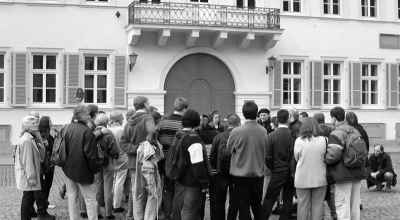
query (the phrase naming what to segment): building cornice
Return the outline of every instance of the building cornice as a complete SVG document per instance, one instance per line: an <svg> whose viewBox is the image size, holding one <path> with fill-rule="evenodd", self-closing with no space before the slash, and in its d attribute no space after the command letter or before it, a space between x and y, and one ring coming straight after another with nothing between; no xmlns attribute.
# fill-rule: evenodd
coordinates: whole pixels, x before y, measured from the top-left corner
<svg viewBox="0 0 400 220"><path fill-rule="evenodd" d="M0 5L21 5L36 6L57 7L73 6L77 7L86 8L100 8L121 9L126 9L129 7L127 6L117 5L109 3L85 3L87 2L75 3L67 2L67 0L0 0Z"/></svg>
<svg viewBox="0 0 400 220"><path fill-rule="evenodd" d="M385 20L381 18L348 18L340 16L314 16L299 14L291 14L283 13L280 15L282 21L282 18L286 18L313 19L325 20L340 21L345 21L343 22L352 21L369 23L386 23L399 24L400 26L400 19L392 20Z"/></svg>

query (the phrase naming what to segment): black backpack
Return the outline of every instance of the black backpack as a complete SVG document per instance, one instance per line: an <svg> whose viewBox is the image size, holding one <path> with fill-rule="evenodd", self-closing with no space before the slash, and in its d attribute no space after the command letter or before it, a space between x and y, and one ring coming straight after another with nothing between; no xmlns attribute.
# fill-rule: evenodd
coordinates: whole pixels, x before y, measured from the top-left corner
<svg viewBox="0 0 400 220"><path fill-rule="evenodd" d="M343 157L344 165L349 168L357 168L365 166L366 162L368 158L368 153L365 141L362 138L360 134L357 130L353 128L349 131L342 131L346 133L345 146L345 148L343 153Z"/></svg>
<svg viewBox="0 0 400 220"><path fill-rule="evenodd" d="M190 132L181 131L176 134L174 141L172 145L168 151L166 156L165 167L165 172L167 177L172 180L178 180L183 174L183 173L185 166L185 162L183 152L181 149L181 145L183 140L189 133Z"/></svg>
<svg viewBox="0 0 400 220"><path fill-rule="evenodd" d="M50 162L55 165L62 167L64 167L67 159L67 151L65 141L65 135L68 125L66 125L57 133L55 138L51 156L50 158Z"/></svg>

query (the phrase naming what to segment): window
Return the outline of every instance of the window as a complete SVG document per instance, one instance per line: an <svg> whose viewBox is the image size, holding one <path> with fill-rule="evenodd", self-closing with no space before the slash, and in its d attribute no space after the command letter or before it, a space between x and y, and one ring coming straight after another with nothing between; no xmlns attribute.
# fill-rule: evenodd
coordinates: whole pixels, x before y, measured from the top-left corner
<svg viewBox="0 0 400 220"><path fill-rule="evenodd" d="M363 17L376 17L377 7L377 0L361 0L361 13Z"/></svg>
<svg viewBox="0 0 400 220"><path fill-rule="evenodd" d="M248 0L248 8L251 9L255 9L255 0Z"/></svg>
<svg viewBox="0 0 400 220"><path fill-rule="evenodd" d="M339 5L339 0L323 0L323 10L324 14L339 15L340 6Z"/></svg>
<svg viewBox="0 0 400 220"><path fill-rule="evenodd" d="M192 2L199 2L208 3L208 0L189 0Z"/></svg>
<svg viewBox="0 0 400 220"><path fill-rule="evenodd" d="M33 84L32 97L33 103L56 103L56 69L57 65L56 59L56 55L47 55L37 54L33 56L32 68L33 78Z"/></svg>
<svg viewBox="0 0 400 220"><path fill-rule="evenodd" d="M329 105L335 105L340 104L341 85L341 79L340 81L341 73L341 64L336 62L325 62L323 65L323 103Z"/></svg>
<svg viewBox="0 0 400 220"><path fill-rule="evenodd" d="M398 6L397 9L398 7L397 14L398 12L398 17L400 20L400 0L398 0Z"/></svg>
<svg viewBox="0 0 400 220"><path fill-rule="evenodd" d="M236 0L236 4L238 8L243 8L244 6L243 0Z"/></svg>
<svg viewBox="0 0 400 220"><path fill-rule="evenodd" d="M156 3L156 4L160 3L160 0L151 0L152 3ZM146 3L150 0L139 0L140 3Z"/></svg>
<svg viewBox="0 0 400 220"><path fill-rule="evenodd" d="M108 62L108 56L92 56L88 55L84 57L84 67L85 71L84 80L85 103L96 103L103 104L107 102L107 88Z"/></svg>
<svg viewBox="0 0 400 220"><path fill-rule="evenodd" d="M400 35L388 34L380 34L379 45L380 43L380 48L385 49L400 49Z"/></svg>
<svg viewBox="0 0 400 220"><path fill-rule="evenodd" d="M4 88L5 81L4 83L5 77L5 58L4 54L0 54L0 103L4 103L4 95L5 87Z"/></svg>
<svg viewBox="0 0 400 220"><path fill-rule="evenodd" d="M108 0L85 0L88 2L108 2Z"/></svg>
<svg viewBox="0 0 400 220"><path fill-rule="evenodd" d="M283 9L281 9L285 12L301 12L301 0L283 0Z"/></svg>
<svg viewBox="0 0 400 220"><path fill-rule="evenodd" d="M378 104L378 65L376 64L362 64L362 73L361 77L362 83L362 104Z"/></svg>
<svg viewBox="0 0 400 220"><path fill-rule="evenodd" d="M284 63L283 61L283 66L282 70L283 70L282 77L283 87L282 85L283 104L301 104L301 90L302 92L301 83L302 67L302 63L298 61L285 61Z"/></svg>

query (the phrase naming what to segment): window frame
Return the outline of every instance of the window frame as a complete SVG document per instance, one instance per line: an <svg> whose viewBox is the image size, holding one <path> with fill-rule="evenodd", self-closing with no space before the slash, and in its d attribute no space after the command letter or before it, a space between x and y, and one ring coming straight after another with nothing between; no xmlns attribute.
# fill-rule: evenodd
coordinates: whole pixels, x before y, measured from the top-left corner
<svg viewBox="0 0 400 220"><path fill-rule="evenodd" d="M302 13L302 8L303 4L302 0L282 0L281 12L283 13L287 13L298 14ZM294 11L294 6L295 2L298 2L299 4L299 11ZM284 2L288 2L289 9L288 11L284 10Z"/></svg>
<svg viewBox="0 0 400 220"><path fill-rule="evenodd" d="M57 86L59 78L58 73L59 66L60 66L58 62L59 56L59 54L55 53L50 53L33 52L30 54L30 58L32 61L30 67L31 70L30 73L31 74L30 79L32 83L30 88L31 102L34 105L53 105L58 103L57 100L58 95ZM55 56L55 63L56 65L55 69L47 69L47 56ZM42 64L42 69L35 69L34 66L34 56L41 56L43 57ZM38 74L42 75L42 87L34 87L33 85L34 75ZM47 91L45 90L50 89L51 89L55 91L55 93L54 102L47 102L46 97ZM38 102L34 101L34 90L37 89L41 89L42 91L42 102ZM55 75L55 87L47 87L47 81L46 83L47 75Z"/></svg>
<svg viewBox="0 0 400 220"><path fill-rule="evenodd" d="M361 9L360 13L361 17L366 18L378 18L378 11L379 13L378 7L379 3L377 2L380 0L372 0L375 1L374 10L374 16L371 16L371 0L360 0L360 9ZM367 12L364 16L363 14L364 8L365 6L366 8L366 12ZM362 1L365 1L366 3L366 5L364 6L362 3Z"/></svg>
<svg viewBox="0 0 400 220"><path fill-rule="evenodd" d="M397 19L400 19L400 0L397 0Z"/></svg>
<svg viewBox="0 0 400 220"><path fill-rule="evenodd" d="M86 99L86 94L85 95L85 99L84 97L83 103L88 104L107 105L111 104L109 102L109 97L110 93L109 88L111 81L111 63L110 58L111 60L111 55L109 54L98 54L84 53L83 56L83 72L84 72L83 76L82 87L85 93L86 93L86 89L87 90L93 90L93 102L87 102ZM99 57L105 57L106 59L107 70L98 70L98 65L97 67ZM86 70L85 65L85 58L88 57L94 57L93 65L93 70ZM105 88L98 89L98 77L100 76L106 76L106 84ZM94 76L93 77L93 88L86 88L85 83L86 78L84 78L88 75ZM98 92L99 90L106 91L105 100L105 102L98 102L97 98Z"/></svg>
<svg viewBox="0 0 400 220"><path fill-rule="evenodd" d="M379 84L379 74L380 64L376 63L366 62L362 62L361 65L361 74L360 72L361 79L360 77L361 82L360 86L361 86L360 90L361 96L361 105L364 106L379 106L380 85ZM375 76L371 76L371 68L372 64L376 66L376 74ZM373 91L371 89L372 81L376 81L376 88L375 92L371 92ZM368 68L367 75L363 75L363 66L367 64ZM367 87L368 87L366 92L364 92L363 87L363 82L367 80ZM372 103L372 93L376 94L376 103ZM365 104L363 101L363 97L364 93L367 93L367 101Z"/></svg>
<svg viewBox="0 0 400 220"><path fill-rule="evenodd" d="M334 10L334 5L337 5L333 3L333 0L326 0L329 2L325 3L325 0L321 0L322 8L322 15L327 16L340 16L341 14L341 2L342 4L341 0L337 0L338 12L339 13L335 14L333 8ZM325 13L325 5L327 5L328 9L328 13Z"/></svg>
<svg viewBox="0 0 400 220"><path fill-rule="evenodd" d="M328 60L322 62L322 105L331 106L341 105L342 103L342 96L341 91L343 87L342 85L343 81L342 82L343 70L343 63L339 61L328 61ZM334 64L338 64L339 66L339 75L333 75L334 65ZM339 82L339 91L333 90L334 86L334 80L338 80ZM329 80L329 82L331 90L325 91L325 80ZM325 75L325 64L329 64L330 73L329 75ZM339 102L337 103L333 103L334 97L334 93L338 93ZM329 99L329 103L325 103L325 93L328 93Z"/></svg>
<svg viewBox="0 0 400 220"><path fill-rule="evenodd" d="M304 83L303 79L304 69L305 62L303 60L291 59L284 59L281 64L281 94L282 106L294 106L299 107L304 105L303 95L304 95ZM300 63L300 74L294 74L294 63ZM299 79L300 81L300 86L299 90L294 91L294 79ZM290 90L284 90L284 79L289 79L290 81ZM284 67L285 63L290 63L290 74L284 74ZM290 97L289 98L290 102L288 103L284 103L284 92L288 92ZM299 103L295 104L294 101L294 93L299 93Z"/></svg>

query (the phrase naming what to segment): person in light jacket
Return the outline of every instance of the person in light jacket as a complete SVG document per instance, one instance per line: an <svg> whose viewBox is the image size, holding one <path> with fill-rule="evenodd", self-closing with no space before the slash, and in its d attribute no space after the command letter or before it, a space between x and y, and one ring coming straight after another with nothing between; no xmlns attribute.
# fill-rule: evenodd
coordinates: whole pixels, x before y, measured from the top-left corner
<svg viewBox="0 0 400 220"><path fill-rule="evenodd" d="M21 204L21 220L31 220L33 213L32 208L35 201L39 208L38 211L38 219L49 218L49 217L53 218L55 216L50 216L43 207L45 207L45 201L42 197L41 188L41 159L39 147L36 143L35 138L33 133L38 132L39 120L33 116L25 116L22 121L22 126L23 132L16 145L15 152L15 176L17 189L23 191L23 194Z"/></svg>
<svg viewBox="0 0 400 220"><path fill-rule="evenodd" d="M302 123L300 130L299 137L296 139L294 147L294 157L297 162L295 177L295 184L298 201L297 212L297 220L319 220L323 218L323 203L325 196L327 183L326 174L326 165L324 161L324 158L326 150L327 141L325 137L319 135L319 126L315 119L309 118L305 118Z"/></svg>

